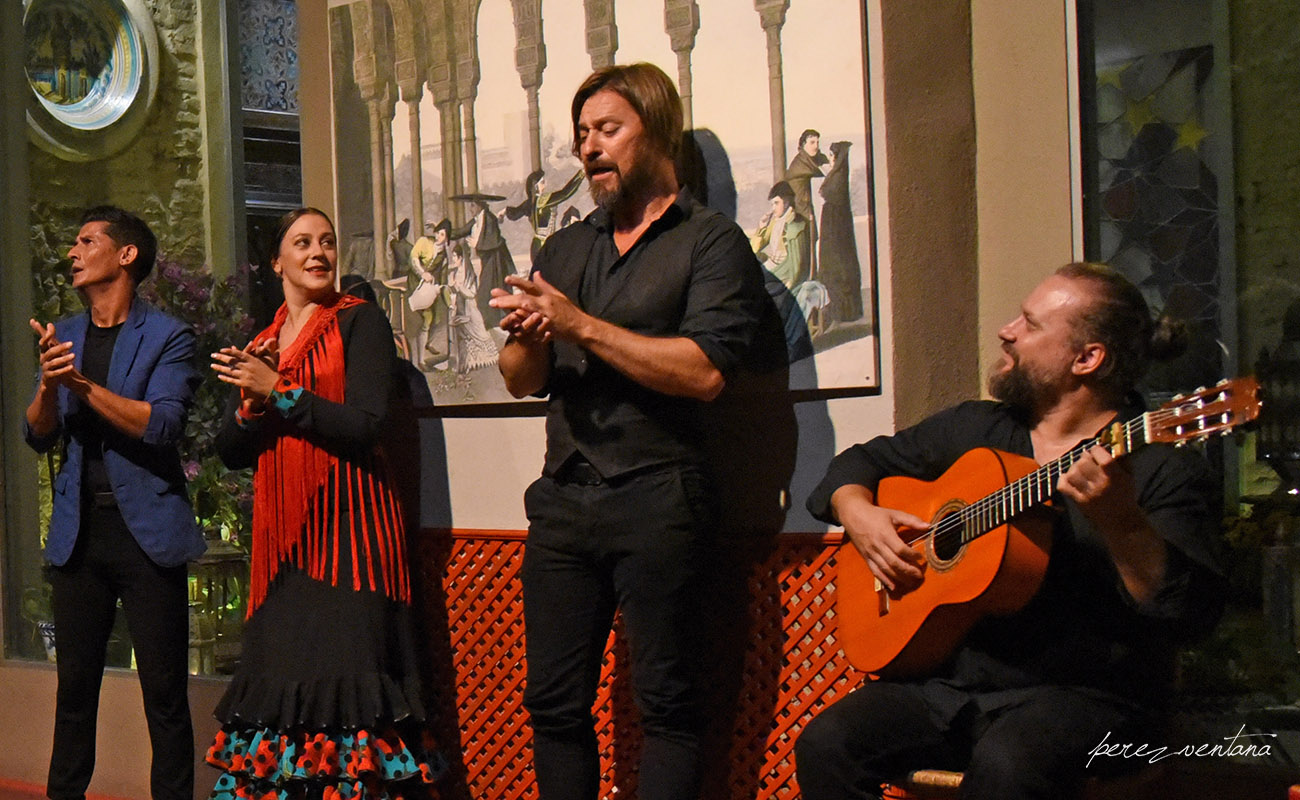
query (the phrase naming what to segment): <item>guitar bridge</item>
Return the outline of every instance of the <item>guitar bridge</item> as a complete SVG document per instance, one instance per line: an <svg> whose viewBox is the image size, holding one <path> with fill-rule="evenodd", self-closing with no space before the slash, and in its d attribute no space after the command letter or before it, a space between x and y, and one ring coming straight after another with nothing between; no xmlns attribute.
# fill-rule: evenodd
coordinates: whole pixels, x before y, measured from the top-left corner
<svg viewBox="0 0 1300 800"><path fill-rule="evenodd" d="M878 616L886 616L890 611L890 598L879 578L874 578L874 586L878 601Z"/></svg>

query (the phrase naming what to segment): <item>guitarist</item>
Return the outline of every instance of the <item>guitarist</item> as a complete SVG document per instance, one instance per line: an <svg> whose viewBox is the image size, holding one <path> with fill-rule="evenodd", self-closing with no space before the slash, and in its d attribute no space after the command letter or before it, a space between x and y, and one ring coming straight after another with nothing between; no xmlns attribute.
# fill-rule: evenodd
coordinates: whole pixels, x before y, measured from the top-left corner
<svg viewBox="0 0 1300 800"><path fill-rule="evenodd" d="M1056 487L1051 556L1043 583L1028 605L1012 615L981 620L951 657L927 678L906 682L872 681L826 709L806 727L796 746L798 780L805 800L879 797L880 785L916 769L963 769L962 798L1062 798L1077 793L1088 776L1088 753L1110 732L1110 742L1135 742L1169 693L1176 645L1211 629L1221 610L1225 585L1211 548L1218 529L1220 487L1200 453L1152 444L1117 460L1103 447L1093 447L1063 475ZM1186 345L1183 330L1164 319L1154 323L1139 289L1110 267L1076 262L1061 268L1031 291L1019 315L999 331L1003 354L988 380L993 401L970 401L932 416L915 426L850 448L836 457L807 502L814 517L842 526L882 586L898 597L925 580L924 557L904 543L898 528L927 528L927 520L873 504L876 482L894 474L934 481L967 450L987 446L1049 463L1112 423L1140 415L1133 390L1150 359L1172 357Z"/></svg>

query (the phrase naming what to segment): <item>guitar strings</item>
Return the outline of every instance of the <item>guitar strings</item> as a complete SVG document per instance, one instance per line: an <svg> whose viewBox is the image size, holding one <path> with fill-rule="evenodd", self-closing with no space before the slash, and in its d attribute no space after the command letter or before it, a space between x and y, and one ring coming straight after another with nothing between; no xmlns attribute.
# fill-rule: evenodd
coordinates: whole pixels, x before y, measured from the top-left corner
<svg viewBox="0 0 1300 800"><path fill-rule="evenodd" d="M1041 502L1046 496L1029 497L1029 502L1018 508L1013 505L1017 499L1025 499L1028 492L1042 492L1046 480L1048 489L1046 495L1053 493L1060 477L1091 447L1101 444L1102 437L1098 436L1077 446L1053 461L945 517L935 524L924 534L911 541L913 545L931 538L936 549L952 543L951 538L957 537L956 547L962 546L1003 524L1021 512ZM1133 449L1134 435L1142 433L1148 421L1156 423L1179 415L1179 407L1150 411L1121 424L1127 451ZM976 520L985 514L990 524L967 537L971 522Z"/></svg>

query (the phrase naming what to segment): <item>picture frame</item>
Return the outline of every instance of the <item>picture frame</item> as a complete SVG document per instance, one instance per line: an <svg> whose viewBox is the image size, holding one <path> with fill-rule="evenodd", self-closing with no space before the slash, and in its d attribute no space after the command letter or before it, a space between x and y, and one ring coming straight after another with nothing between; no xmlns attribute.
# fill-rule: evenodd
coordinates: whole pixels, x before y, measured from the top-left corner
<svg viewBox="0 0 1300 800"><path fill-rule="evenodd" d="M334 1L329 8L334 164L342 273L364 277L389 314L400 352L427 380L435 405L511 402L494 362L504 337L486 300L488 290L510 272L527 275L537 247L558 228L582 219L593 208L571 145L570 98L582 79L600 65L649 60L678 82L689 138L682 179L696 197L735 220L750 238L785 329L790 390L815 396L878 393L880 378L874 185L865 8L854 0L667 0L662 5L610 0L484 0L479 3ZM442 295L429 307L430 282Z"/></svg>

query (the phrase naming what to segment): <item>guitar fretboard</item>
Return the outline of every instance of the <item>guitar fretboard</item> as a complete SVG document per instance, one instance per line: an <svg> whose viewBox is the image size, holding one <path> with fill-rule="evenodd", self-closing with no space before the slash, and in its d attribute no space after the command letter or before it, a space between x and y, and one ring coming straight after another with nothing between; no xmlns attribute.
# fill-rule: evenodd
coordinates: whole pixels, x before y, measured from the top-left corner
<svg viewBox="0 0 1300 800"><path fill-rule="evenodd" d="M1146 423L1149 412L1122 424L1111 425L1100 435L1075 447L1064 455L939 521L931 531L937 547L954 550L1003 525L1019 514L1048 500L1060 479L1088 449L1098 445L1106 446L1116 454L1129 452L1146 443Z"/></svg>

